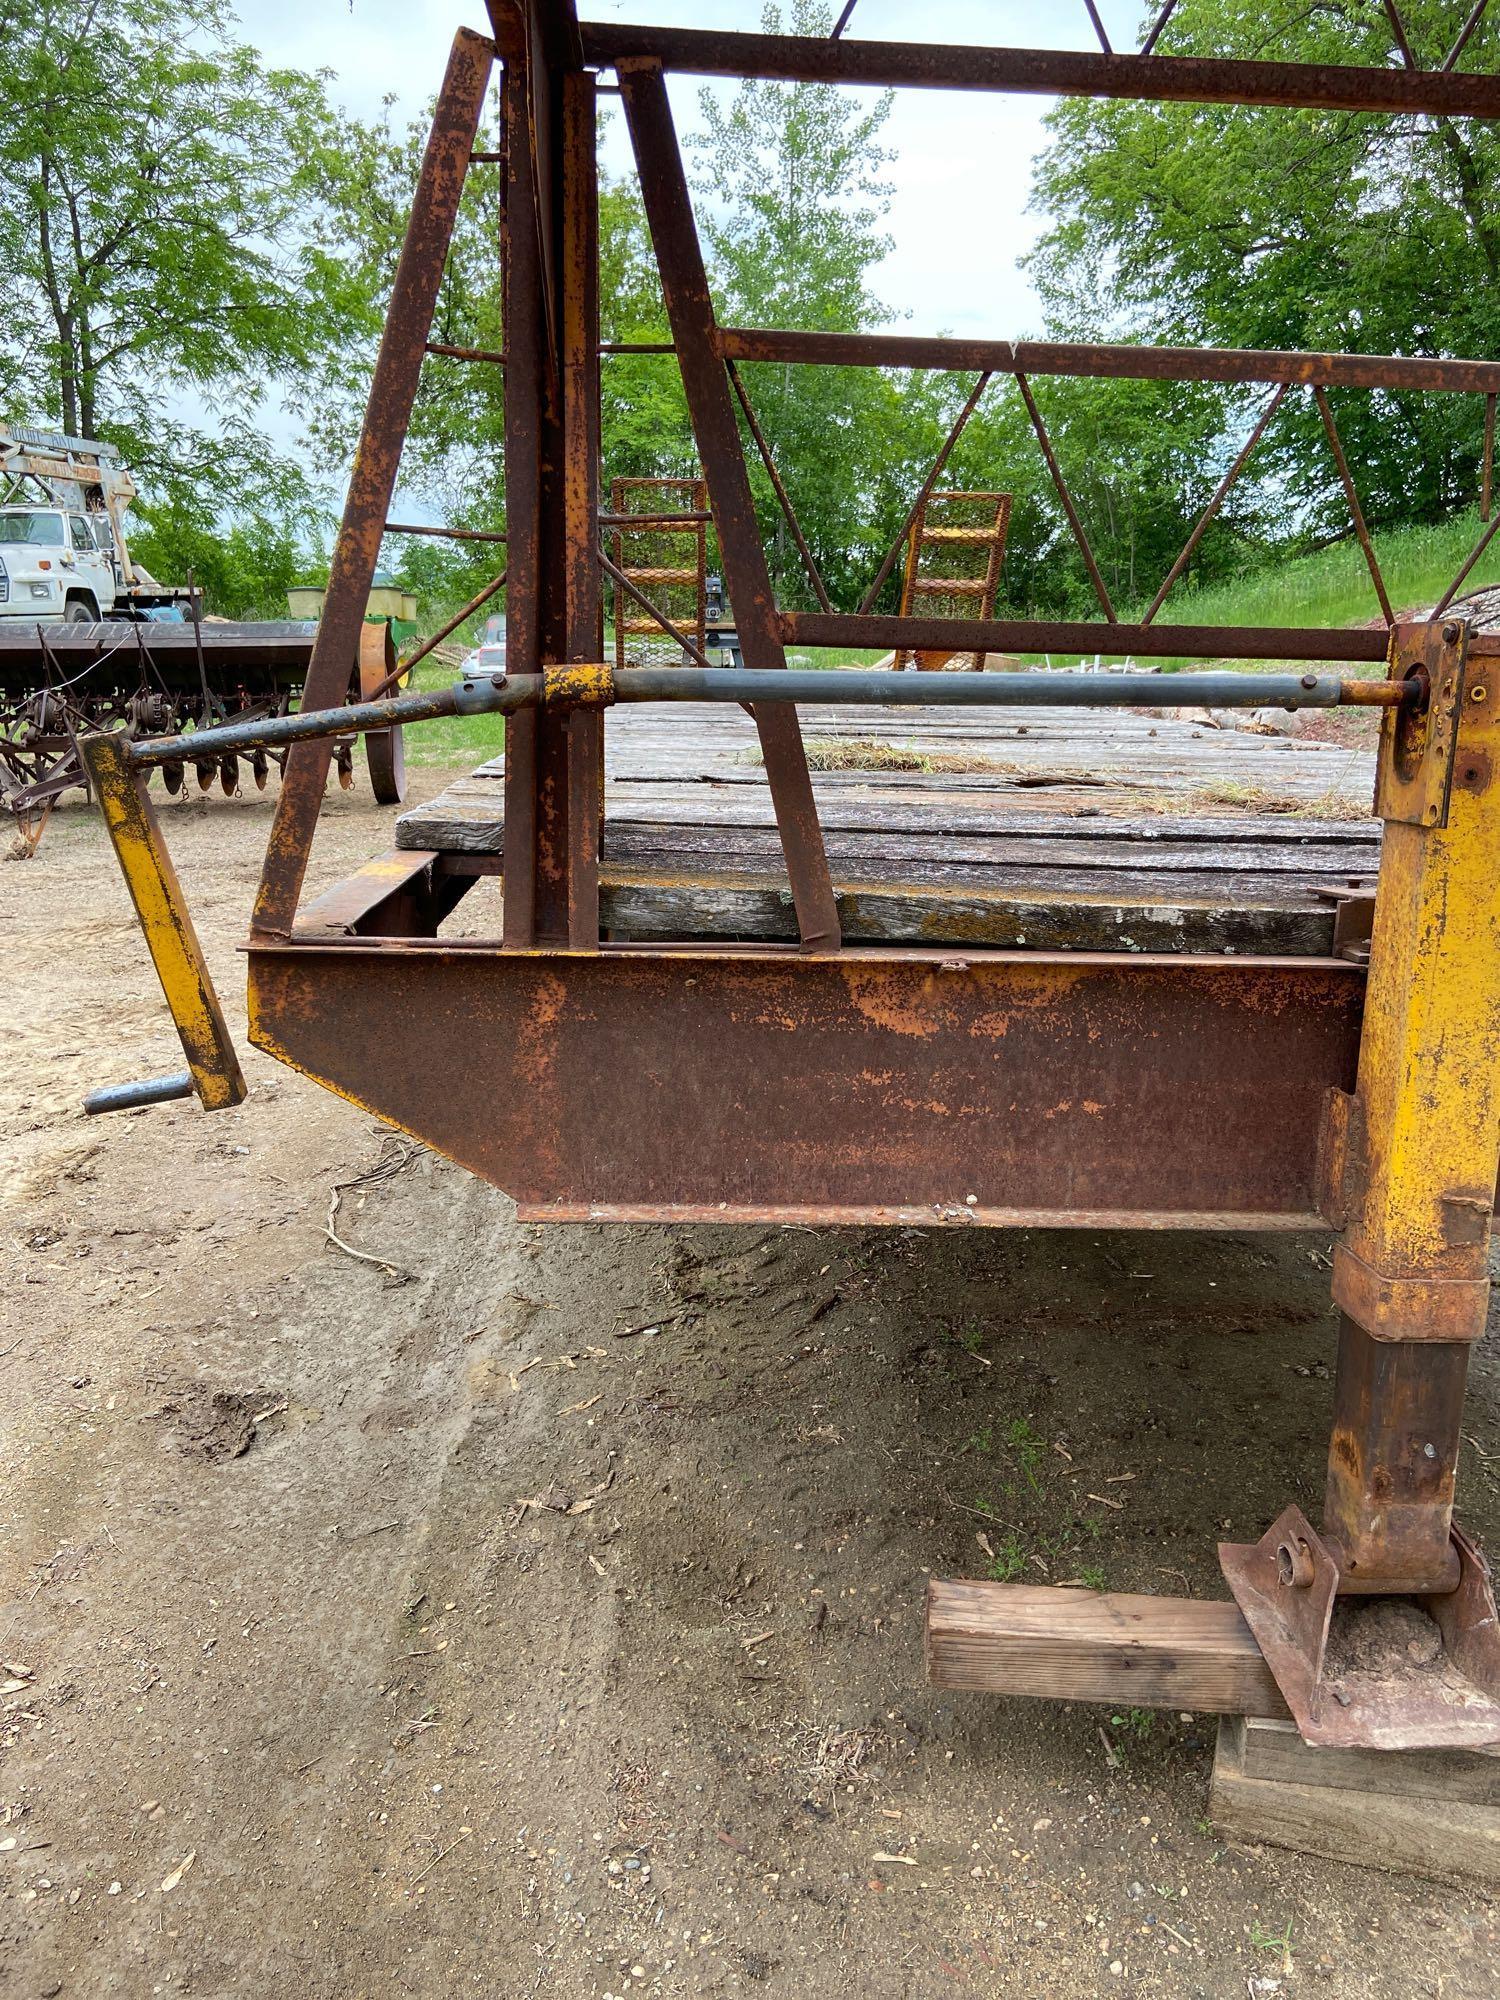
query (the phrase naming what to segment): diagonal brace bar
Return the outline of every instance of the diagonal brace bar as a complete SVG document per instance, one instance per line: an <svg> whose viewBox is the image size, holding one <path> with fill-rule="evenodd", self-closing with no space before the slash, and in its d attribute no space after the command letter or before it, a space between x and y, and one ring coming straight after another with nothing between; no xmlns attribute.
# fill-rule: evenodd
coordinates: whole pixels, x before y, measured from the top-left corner
<svg viewBox="0 0 1500 2000"><path fill-rule="evenodd" d="M717 327L662 69L653 61L622 60L617 67L646 213L697 443L708 485L744 657L751 669L785 669L785 654L725 368L717 349ZM796 710L779 705L755 714L802 941L806 947L837 948L841 940L837 907Z"/></svg>
<svg viewBox="0 0 1500 2000"><path fill-rule="evenodd" d="M1321 384L1314 384L1314 396L1350 509L1352 522L1370 573L1384 619L1388 626L1394 622L1394 615L1378 561L1326 391Z"/></svg>
<svg viewBox="0 0 1500 2000"><path fill-rule="evenodd" d="M799 522L789 494L774 461L772 454L735 363L729 359L724 365L756 446L802 560L806 575L822 610L832 613L833 606Z"/></svg>
<svg viewBox="0 0 1500 2000"><path fill-rule="evenodd" d="M1283 384L1271 399L1247 440L1224 476L1143 618L1142 622L1149 626L1179 579L1287 393L1290 385Z"/></svg>
<svg viewBox="0 0 1500 2000"><path fill-rule="evenodd" d="M919 515L923 510L966 426L992 378L992 371L985 370L981 374L946 438L942 447L907 514L860 606L860 615L868 614L872 609Z"/></svg>
<svg viewBox="0 0 1500 2000"><path fill-rule="evenodd" d="M346 692L421 369L462 189L495 53L493 42L467 30L458 31L438 98L397 271L330 571L328 590L302 698L308 708L330 708ZM302 744L289 759L276 809L252 921L253 934L287 937L296 912L332 753L327 744Z"/></svg>
<svg viewBox="0 0 1500 2000"><path fill-rule="evenodd" d="M1056 490L1105 617L1111 623L1116 622L1116 614L1107 587L1057 459L1030 384L1024 374L1018 372L1015 378Z"/></svg>
<svg viewBox="0 0 1500 2000"><path fill-rule="evenodd" d="M226 1109L243 1101L247 1089L213 983L164 840L145 790L146 780L133 765L128 741L118 733L99 733L83 738L79 749L188 1063L193 1088L206 1110Z"/></svg>

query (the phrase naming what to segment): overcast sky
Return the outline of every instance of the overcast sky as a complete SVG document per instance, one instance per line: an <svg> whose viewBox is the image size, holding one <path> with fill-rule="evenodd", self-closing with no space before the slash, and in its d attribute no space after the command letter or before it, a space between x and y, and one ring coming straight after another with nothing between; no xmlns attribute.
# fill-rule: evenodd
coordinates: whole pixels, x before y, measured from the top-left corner
<svg viewBox="0 0 1500 2000"><path fill-rule="evenodd" d="M1037 302L1017 264L1038 234L1038 220L1026 212L1031 161L1042 143L1045 99L902 90L883 138L898 156L888 175L897 189L889 227L898 245L875 274L874 289L920 333L951 332L1012 337L1038 331ZM333 94L352 112L373 118L385 93L396 93L398 118L418 116L438 86L452 34L459 25L486 27L483 0L240 0L243 33L275 64L334 72ZM847 34L872 38L1084 48L1098 46L1081 0L860 0ZM583 17L746 30L759 26L760 0L581 0ZM1115 47L1132 47L1146 9L1143 0L1100 0L1100 10ZM695 124L700 81L686 77L671 83L680 131ZM616 173L628 165L628 146L617 110L603 142L605 163Z"/></svg>

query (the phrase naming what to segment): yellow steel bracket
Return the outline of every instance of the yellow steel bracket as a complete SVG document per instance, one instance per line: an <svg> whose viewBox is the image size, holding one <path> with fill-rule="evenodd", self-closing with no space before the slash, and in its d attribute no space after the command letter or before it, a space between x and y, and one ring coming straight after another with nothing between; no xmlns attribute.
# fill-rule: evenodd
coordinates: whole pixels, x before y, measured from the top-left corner
<svg viewBox="0 0 1500 2000"><path fill-rule="evenodd" d="M1345 1107L1341 1175L1345 1233L1335 1260L1335 1301L1376 1338L1441 1341L1476 1340L1484 1330L1488 1290L1487 1255L1500 1149L1500 698L1500 660L1467 657L1467 626L1453 620L1396 628L1391 676L1425 673L1431 690L1427 717L1409 724L1405 711L1387 711L1383 719L1376 807L1385 822L1356 1095Z"/></svg>
<svg viewBox="0 0 1500 2000"><path fill-rule="evenodd" d="M84 736L79 748L183 1048L196 1092L205 1110L225 1109L242 1101L248 1090L176 875L142 779L131 766L127 741L116 732Z"/></svg>

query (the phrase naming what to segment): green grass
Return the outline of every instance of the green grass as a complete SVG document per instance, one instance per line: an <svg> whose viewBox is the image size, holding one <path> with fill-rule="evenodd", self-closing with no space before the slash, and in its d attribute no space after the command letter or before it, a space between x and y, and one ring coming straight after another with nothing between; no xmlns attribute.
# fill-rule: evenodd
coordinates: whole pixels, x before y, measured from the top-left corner
<svg viewBox="0 0 1500 2000"><path fill-rule="evenodd" d="M406 761L411 766L461 765L470 768L499 755L504 747L505 719L499 715L442 718L407 729L405 740ZM427 691L452 685L456 677L453 669L431 655L416 666L407 691Z"/></svg>
<svg viewBox="0 0 1500 2000"><path fill-rule="evenodd" d="M1163 624L1264 625L1347 627L1364 623L1379 616L1379 607L1363 554L1352 540L1317 553L1202 589L1174 591L1158 620ZM1397 612L1430 606L1440 597L1466 559L1481 531L1476 516L1466 514L1444 523L1389 532L1373 539L1392 606ZM1466 582L1465 591L1500 581L1500 541L1498 537Z"/></svg>

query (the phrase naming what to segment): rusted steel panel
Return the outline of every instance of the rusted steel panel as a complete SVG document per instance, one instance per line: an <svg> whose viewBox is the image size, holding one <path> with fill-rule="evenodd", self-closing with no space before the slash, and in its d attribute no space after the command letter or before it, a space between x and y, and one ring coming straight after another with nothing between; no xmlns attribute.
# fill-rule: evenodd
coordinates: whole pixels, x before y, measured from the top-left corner
<svg viewBox="0 0 1500 2000"><path fill-rule="evenodd" d="M1335 386L1492 394L1500 389L1500 364L1493 361L1320 352L1152 346L1148 344L1072 343L977 338L722 327L718 332L719 352L729 360L852 366L877 366L1091 378Z"/></svg>
<svg viewBox="0 0 1500 2000"><path fill-rule="evenodd" d="M345 694L380 546L462 189L495 53L492 42L465 29L456 35L434 115L397 271L330 571L323 612L303 694L304 708L334 707ZM277 936L289 931L295 914L331 757L328 743L306 743L291 750L270 834L253 919L254 931Z"/></svg>
<svg viewBox="0 0 1500 2000"><path fill-rule="evenodd" d="M1500 118L1500 76L1228 59L1168 57L846 39L841 40L586 22L581 29L584 61L602 67L641 57L690 74L865 85L1255 105Z"/></svg>
<svg viewBox="0 0 1500 2000"><path fill-rule="evenodd" d="M564 1216L954 1222L1102 1222L1223 1227L1315 1225L1314 1172L1322 1097L1354 1076L1363 977L1345 962L1020 954L854 951L841 956L610 948L591 957L437 943L252 946L249 1005L254 1042L497 1182L529 1211Z"/></svg>
<svg viewBox="0 0 1500 2000"><path fill-rule="evenodd" d="M776 609L724 366L717 353L714 313L664 80L659 69L649 66L622 68L620 81L645 207L694 430L707 480L745 664L752 669L785 668L785 659L776 619ZM755 714L802 939L807 946L838 948L838 916L799 725L794 710L779 707Z"/></svg>

